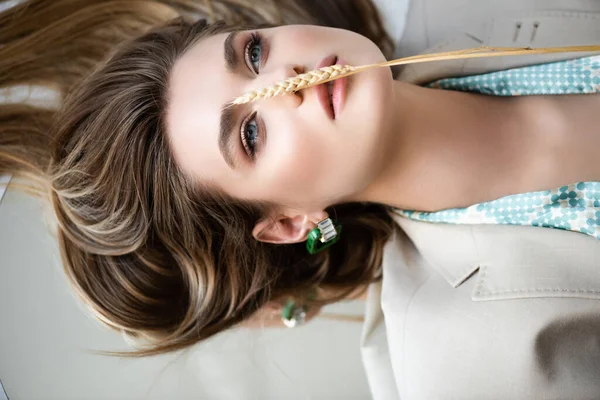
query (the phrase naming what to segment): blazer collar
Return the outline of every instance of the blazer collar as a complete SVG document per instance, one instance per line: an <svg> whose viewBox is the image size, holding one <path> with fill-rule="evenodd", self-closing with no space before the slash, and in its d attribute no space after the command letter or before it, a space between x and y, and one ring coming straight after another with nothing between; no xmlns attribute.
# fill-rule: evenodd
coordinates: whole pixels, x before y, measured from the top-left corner
<svg viewBox="0 0 600 400"><path fill-rule="evenodd" d="M418 250L422 258L455 289L472 276L477 280L472 296L474 301L531 297L575 297L600 299L600 240L581 233L540 227L505 225L461 225L423 222L412 220L393 214L392 216Z"/></svg>
<svg viewBox="0 0 600 400"><path fill-rule="evenodd" d="M477 244L474 238L472 225L455 225L432 223L407 219L392 212L392 217L407 235L421 255L451 286L456 288L477 271L482 260L479 254Z"/></svg>

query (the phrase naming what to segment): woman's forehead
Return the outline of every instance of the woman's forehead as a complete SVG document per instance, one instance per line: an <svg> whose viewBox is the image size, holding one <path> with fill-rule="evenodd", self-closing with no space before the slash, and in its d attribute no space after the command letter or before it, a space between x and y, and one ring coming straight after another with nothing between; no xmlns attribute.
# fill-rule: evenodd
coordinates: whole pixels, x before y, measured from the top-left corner
<svg viewBox="0 0 600 400"><path fill-rule="evenodd" d="M192 47L176 62L171 75L169 85L169 103L167 115L167 124L170 137L177 157L180 161L184 169L195 169L189 159L198 152L199 139L202 139L204 150L212 154L204 155L210 158L219 158L215 151L207 151L216 147L221 111L224 104L239 95L235 75L228 72L225 65L223 49L223 43L228 34L220 34L201 40Z"/></svg>
<svg viewBox="0 0 600 400"><path fill-rule="evenodd" d="M195 128L201 128L216 132L219 122L218 117L223 106L238 94L235 87L236 77L226 70L223 51L223 44L226 34L220 34L200 40L176 62L171 75L170 84L169 115L173 130L178 125L193 124Z"/></svg>
<svg viewBox="0 0 600 400"><path fill-rule="evenodd" d="M184 89L193 83L197 83L214 80L226 72L224 59L223 44L227 34L220 34L201 39L190 48L176 61L172 72L170 81L171 91L180 90Z"/></svg>

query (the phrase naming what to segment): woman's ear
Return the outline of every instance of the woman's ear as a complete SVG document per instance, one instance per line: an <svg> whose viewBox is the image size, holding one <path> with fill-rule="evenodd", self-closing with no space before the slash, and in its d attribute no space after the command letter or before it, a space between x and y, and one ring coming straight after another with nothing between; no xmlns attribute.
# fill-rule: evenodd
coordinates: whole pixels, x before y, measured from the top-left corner
<svg viewBox="0 0 600 400"><path fill-rule="evenodd" d="M274 217L268 217L261 220L256 224L253 230L253 235L257 240L268 243L279 244L288 244L306 241L309 233L316 227L318 222L328 217L328 215L324 210L312 213L295 215L296 216L281 215Z"/></svg>

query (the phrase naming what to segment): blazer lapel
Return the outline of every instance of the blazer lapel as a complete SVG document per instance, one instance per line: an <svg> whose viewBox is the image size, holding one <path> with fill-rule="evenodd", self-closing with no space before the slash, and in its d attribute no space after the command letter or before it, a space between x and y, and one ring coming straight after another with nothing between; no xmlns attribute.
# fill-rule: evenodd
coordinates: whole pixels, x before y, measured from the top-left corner
<svg viewBox="0 0 600 400"><path fill-rule="evenodd" d="M442 276L452 287L457 288L468 279L477 279L471 297L475 301L541 297L571 297L600 299L600 241L590 236L574 232L538 227L503 225L466 225L438 224L411 220L394 214L393 217L432 268Z"/></svg>
<svg viewBox="0 0 600 400"><path fill-rule="evenodd" d="M509 226L479 225L472 228L479 257L480 272L471 298L476 301L545 297L566 297L600 299L600 240L582 233L548 228L525 226Z"/></svg>
<svg viewBox="0 0 600 400"><path fill-rule="evenodd" d="M408 219L392 213L392 217L408 236L421 255L451 286L456 288L472 275L479 267L480 258L477 252L477 248L473 233L473 225L453 225L424 222Z"/></svg>

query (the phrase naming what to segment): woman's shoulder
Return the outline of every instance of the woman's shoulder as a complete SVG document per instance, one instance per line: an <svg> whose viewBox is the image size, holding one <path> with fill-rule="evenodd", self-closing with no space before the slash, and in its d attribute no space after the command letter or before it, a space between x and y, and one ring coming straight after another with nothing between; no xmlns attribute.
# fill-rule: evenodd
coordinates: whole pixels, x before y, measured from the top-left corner
<svg viewBox="0 0 600 400"><path fill-rule="evenodd" d="M489 388L495 387L495 398L521 399L534 397L581 398L600 388L597 383L600 364L591 362L599 356L598 351L589 351L589 343L597 341L600 322L600 279L597 262L600 257L600 244L598 240L582 234L542 228L492 225L478 226L435 224L396 217L402 230L389 241L384 258L382 282L370 289L362 341L364 363L373 363L369 379L390 389L399 388L399 398L489 398ZM567 372L577 370L582 364L590 367L576 376ZM387 348L386 357L374 358ZM447 363L439 360L455 360Z"/></svg>

